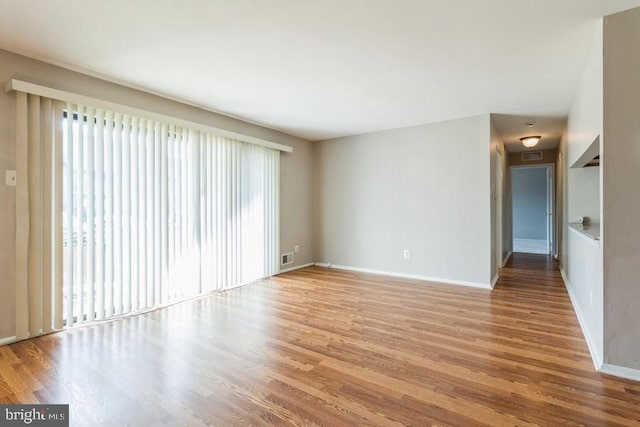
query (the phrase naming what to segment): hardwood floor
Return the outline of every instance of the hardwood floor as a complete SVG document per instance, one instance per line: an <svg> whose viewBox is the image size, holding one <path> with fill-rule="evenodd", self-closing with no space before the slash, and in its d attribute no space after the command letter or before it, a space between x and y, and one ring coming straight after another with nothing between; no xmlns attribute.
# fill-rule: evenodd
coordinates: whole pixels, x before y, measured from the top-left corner
<svg viewBox="0 0 640 427"><path fill-rule="evenodd" d="M640 384L596 373L555 262L545 256L514 254L493 291L354 273L314 267L282 275L263 282L127 319L71 330L0 348L0 403L70 403L72 425L136 426L169 425L319 425L338 426L369 425L493 425L597 425L640 425Z"/></svg>

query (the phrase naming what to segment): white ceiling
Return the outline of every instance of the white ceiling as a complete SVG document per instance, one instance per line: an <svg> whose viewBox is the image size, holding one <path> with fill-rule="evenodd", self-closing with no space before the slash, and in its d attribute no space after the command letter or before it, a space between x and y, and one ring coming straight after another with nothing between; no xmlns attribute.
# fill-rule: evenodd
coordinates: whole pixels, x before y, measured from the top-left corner
<svg viewBox="0 0 640 427"><path fill-rule="evenodd" d="M519 152L531 149L527 148L521 143L520 138L527 136L542 136L539 142L533 149L536 150L543 150L556 149L562 136L562 133L566 126L566 117L559 116L553 117L544 116L524 115L493 114L492 118L505 144L506 149L510 152ZM534 124L529 128L528 123Z"/></svg>
<svg viewBox="0 0 640 427"><path fill-rule="evenodd" d="M0 48L102 77L258 123L312 140L414 125L492 112L504 114L498 126L504 133L514 132L515 118L546 117L557 125L567 115L595 33L596 18L640 5L640 0L317 0L100 0L64 0L30 1L0 0ZM541 123L538 132L560 132L555 128L543 129Z"/></svg>

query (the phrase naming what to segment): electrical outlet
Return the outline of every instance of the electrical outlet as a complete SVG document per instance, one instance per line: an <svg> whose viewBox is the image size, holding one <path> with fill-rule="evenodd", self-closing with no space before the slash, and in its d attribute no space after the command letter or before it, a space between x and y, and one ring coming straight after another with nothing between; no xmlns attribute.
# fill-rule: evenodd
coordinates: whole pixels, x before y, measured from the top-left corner
<svg viewBox="0 0 640 427"><path fill-rule="evenodd" d="M294 248L294 252L296 253L300 253L300 247L299 245L295 245Z"/></svg>
<svg viewBox="0 0 640 427"><path fill-rule="evenodd" d="M15 170L6 170L5 173L5 182L7 186L16 186L17 177L16 172Z"/></svg>
<svg viewBox="0 0 640 427"><path fill-rule="evenodd" d="M403 252L404 259L410 259L410 251L407 249L406 248Z"/></svg>

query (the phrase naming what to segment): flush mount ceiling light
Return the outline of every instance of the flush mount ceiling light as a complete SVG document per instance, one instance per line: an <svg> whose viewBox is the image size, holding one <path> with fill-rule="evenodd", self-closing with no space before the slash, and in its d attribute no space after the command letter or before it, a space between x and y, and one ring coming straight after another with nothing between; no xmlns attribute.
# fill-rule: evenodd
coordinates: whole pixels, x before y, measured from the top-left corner
<svg viewBox="0 0 640 427"><path fill-rule="evenodd" d="M541 136L529 136L525 137L519 139L525 147L530 148L535 147L533 146L537 145L541 138Z"/></svg>

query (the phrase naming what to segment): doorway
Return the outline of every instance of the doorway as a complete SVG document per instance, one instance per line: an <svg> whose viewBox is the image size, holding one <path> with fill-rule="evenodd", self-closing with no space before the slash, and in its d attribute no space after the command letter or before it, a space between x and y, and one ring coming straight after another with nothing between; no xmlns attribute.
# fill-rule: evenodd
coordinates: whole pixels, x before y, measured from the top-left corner
<svg viewBox="0 0 640 427"><path fill-rule="evenodd" d="M513 252L550 255L554 253L555 229L553 220L554 212L554 166L549 164L532 166L511 166L512 192L512 198Z"/></svg>

